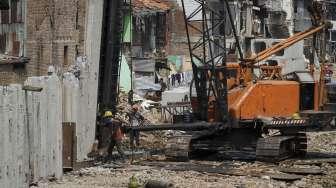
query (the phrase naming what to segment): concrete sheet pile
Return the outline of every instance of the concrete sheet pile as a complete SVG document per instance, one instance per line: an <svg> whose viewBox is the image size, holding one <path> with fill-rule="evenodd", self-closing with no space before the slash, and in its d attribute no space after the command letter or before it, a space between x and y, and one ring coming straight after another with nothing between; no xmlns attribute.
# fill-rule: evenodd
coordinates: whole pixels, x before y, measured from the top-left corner
<svg viewBox="0 0 336 188"><path fill-rule="evenodd" d="M59 178L62 176L62 95L61 84L57 76L53 75L52 76L38 77L32 77L27 80L25 84L31 86L44 88L41 92L33 92L27 91L27 97L28 120L27 125L29 132L29 137L27 141L29 141L29 152L32 181L36 181L41 178L52 176Z"/></svg>
<svg viewBox="0 0 336 188"><path fill-rule="evenodd" d="M35 182L42 178L51 177L61 178L62 174L62 125L61 102L62 94L60 88L60 82L56 75L48 77L34 77L30 78L26 81L26 85L44 88L41 92L23 91L21 85L0 86L0 120L1 124L0 141L0 187L28 187L29 183Z"/></svg>
<svg viewBox="0 0 336 188"><path fill-rule="evenodd" d="M20 85L12 85L8 86L0 86L0 146L0 187L28 187L27 175L29 171L28 164L28 155L27 132L24 119L25 113L25 103L24 92L22 90Z"/></svg>
<svg viewBox="0 0 336 188"><path fill-rule="evenodd" d="M92 144L94 143L95 135L96 113L96 94L97 90L94 84L90 84L91 80L90 75L91 75L90 71L89 66L86 62L77 62L77 67L80 73L78 74L79 78L72 73L65 73L63 77L63 122L72 122L76 123L76 141L77 145L76 152L76 161L79 162L84 160L87 158L87 154L91 151Z"/></svg>

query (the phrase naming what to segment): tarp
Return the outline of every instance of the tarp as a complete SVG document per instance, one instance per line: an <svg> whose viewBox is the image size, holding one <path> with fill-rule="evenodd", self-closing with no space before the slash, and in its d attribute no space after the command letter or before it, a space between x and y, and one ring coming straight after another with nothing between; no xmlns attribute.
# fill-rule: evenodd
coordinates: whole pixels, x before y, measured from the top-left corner
<svg viewBox="0 0 336 188"><path fill-rule="evenodd" d="M138 90L155 90L157 91L161 89L161 88L160 84L155 84L154 81L154 76L143 76L135 78L135 89Z"/></svg>
<svg viewBox="0 0 336 188"><path fill-rule="evenodd" d="M182 68L183 61L183 57L182 56L174 55L171 55L167 56L168 63L173 64L175 66L175 70L178 71Z"/></svg>
<svg viewBox="0 0 336 188"><path fill-rule="evenodd" d="M132 17L130 13L124 15L124 20L123 20L124 22L123 31L124 29L123 34L123 42L125 42L130 43L132 39Z"/></svg>
<svg viewBox="0 0 336 188"><path fill-rule="evenodd" d="M122 55L122 60L120 70L120 89L126 92L129 92L131 89L131 83L132 81L131 76L131 72L128 65L127 61L124 55Z"/></svg>

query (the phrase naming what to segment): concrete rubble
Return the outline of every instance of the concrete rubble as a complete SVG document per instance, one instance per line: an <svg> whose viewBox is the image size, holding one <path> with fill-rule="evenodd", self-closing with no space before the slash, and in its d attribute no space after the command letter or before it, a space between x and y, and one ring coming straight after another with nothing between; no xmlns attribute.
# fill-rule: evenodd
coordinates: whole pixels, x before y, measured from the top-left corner
<svg viewBox="0 0 336 188"><path fill-rule="evenodd" d="M139 161L138 164L129 164L113 163L107 167L103 165L82 169L65 175L61 180L50 182L39 182L38 187L49 187L53 188L70 187L85 187L127 187L130 178L134 175L141 185L150 180L157 180L171 183L176 187L186 188L191 187L199 188L203 187L224 188L238 187L255 188L280 188L289 187L293 188L316 187L336 187L336 164L335 155L329 156L329 162L322 162L318 165L299 165L294 163L301 161L306 161L317 160L314 152L323 151L325 147L331 147L334 143L325 141L332 136L336 137L336 132L326 132L317 134L313 133L309 134L309 141L310 150L307 158L299 160L296 159L286 160L278 164L274 164L258 162L225 161L219 162L208 162L192 161L184 163L178 163L162 161L163 162L143 162ZM193 166L204 167L220 168L224 169L223 173L215 173L207 172L209 168L203 168L203 173L198 170L185 171L175 169L185 166L189 167ZM293 173L288 173L288 169L308 169L305 175ZM287 177L299 177L297 180L291 181ZM281 173L280 169L287 169L287 173ZM318 173L314 174L316 172L323 172L323 174ZM285 179L279 180L280 176Z"/></svg>

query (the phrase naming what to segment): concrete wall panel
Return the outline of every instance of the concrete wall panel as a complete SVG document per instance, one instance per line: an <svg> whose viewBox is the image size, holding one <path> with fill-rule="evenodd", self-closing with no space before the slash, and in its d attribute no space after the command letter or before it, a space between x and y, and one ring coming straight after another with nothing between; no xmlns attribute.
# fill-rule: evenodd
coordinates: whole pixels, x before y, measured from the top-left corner
<svg viewBox="0 0 336 188"><path fill-rule="evenodd" d="M28 171L27 146L25 131L26 131L25 122L24 93L22 90L20 85L11 85L9 86L0 86L0 123L1 130L0 137L1 141L0 148L1 152L0 157L0 187L28 187L28 182L26 176Z"/></svg>

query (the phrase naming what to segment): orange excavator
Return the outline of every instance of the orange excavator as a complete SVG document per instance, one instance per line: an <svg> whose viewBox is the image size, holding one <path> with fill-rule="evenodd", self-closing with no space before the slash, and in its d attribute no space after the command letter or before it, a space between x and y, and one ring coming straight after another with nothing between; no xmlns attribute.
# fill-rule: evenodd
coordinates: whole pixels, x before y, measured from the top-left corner
<svg viewBox="0 0 336 188"><path fill-rule="evenodd" d="M244 153L244 148L251 151L256 151L255 155L258 160L280 160L295 155L305 155L307 147L306 131L327 126L333 115L333 112L322 111L324 99L324 76L323 65L325 61L325 50L326 40L325 33L331 27L330 23L324 21L320 11L322 10L320 4L314 3L310 9L312 17L312 28L294 35L259 53L248 58L241 57L241 63L226 63L224 59L226 53L224 49L222 62L216 64L212 58L201 66L194 66L195 84L197 96L193 101L194 112L199 114L201 120L209 122L222 122L219 128L225 132L217 130L208 135L191 139L192 154L208 153L223 154L229 155L233 153ZM304 70L286 75L281 75L281 67L277 65L270 65L266 63L259 63L294 44L311 36L315 39L319 38L319 59L321 64L320 77L319 81L314 79L314 67L310 65L310 70ZM262 72L259 79L253 79L253 68L259 68ZM229 17L234 28L229 6L227 1L220 1L226 8ZM237 72L234 82L227 77L228 73L234 70ZM192 59L197 59L193 47L190 48ZM206 7L212 5L204 0L200 6ZM190 25L186 16L187 33ZM275 131L276 135L269 135ZM202 19L207 19L205 14ZM205 97L204 90L208 93ZM203 62L207 61L203 57ZM211 14L216 15L213 11Z"/></svg>
<svg viewBox="0 0 336 188"><path fill-rule="evenodd" d="M219 79L222 83L226 78L228 87L228 100L230 117L233 119L255 119L259 116L273 117L273 115L287 117L302 110L319 110L323 103L324 91L320 89L324 88L323 70L320 71L320 80L314 80L314 67L310 66L306 71L295 72L285 77L281 73L282 67L278 65L269 65L265 64L259 65L255 65L266 60L270 57L300 41L324 31L331 27L330 23L322 23L318 26L315 26L305 31L300 32L253 56L242 60L242 63L228 63L226 66L227 72L234 72L235 77L230 77L224 76L224 72L219 73ZM260 79L253 81L253 68L259 68L261 71ZM300 77L306 77L305 84L300 83ZM308 89L311 96L300 96L300 94L307 93ZM209 70L208 79L212 76ZM279 104L283 104L284 108L280 108ZM220 70L221 65L215 67ZM217 119L212 117L211 122ZM262 100L268 101L261 104ZM320 58L322 61L324 58Z"/></svg>
<svg viewBox="0 0 336 188"><path fill-rule="evenodd" d="M275 54L306 38L313 36L319 45L318 49L319 60L322 65L325 61L325 33L331 25L322 19L319 4L313 4L311 9L312 15L312 28L294 35L259 53L245 59L239 45L240 41L236 33L228 0L194 1L199 5L192 14L187 13L183 0L182 5L185 16L185 27L188 39L190 56L192 63L194 79L190 91L196 90L196 98L191 92L191 102L194 116L193 123L176 123L172 125L164 125L133 129L132 131L144 131L174 129L185 130L193 130L192 134L171 139L168 145L173 146L169 151L169 156L175 158L183 158L187 157L213 159L254 159L270 161L276 161L295 156L302 156L306 154L307 146L307 140L306 131L319 130L327 126L334 113L322 109L324 92L323 65L321 69L320 80L315 80L313 66L308 70L282 75L280 66L272 64L260 63ZM226 38L222 31L226 28L227 18L229 18L240 57L240 62L227 63ZM257 80L253 74L253 68L260 68L262 74ZM195 31L199 32L200 39L196 42L191 40L191 33L195 33ZM202 21L195 21L196 14L202 14Z"/></svg>

